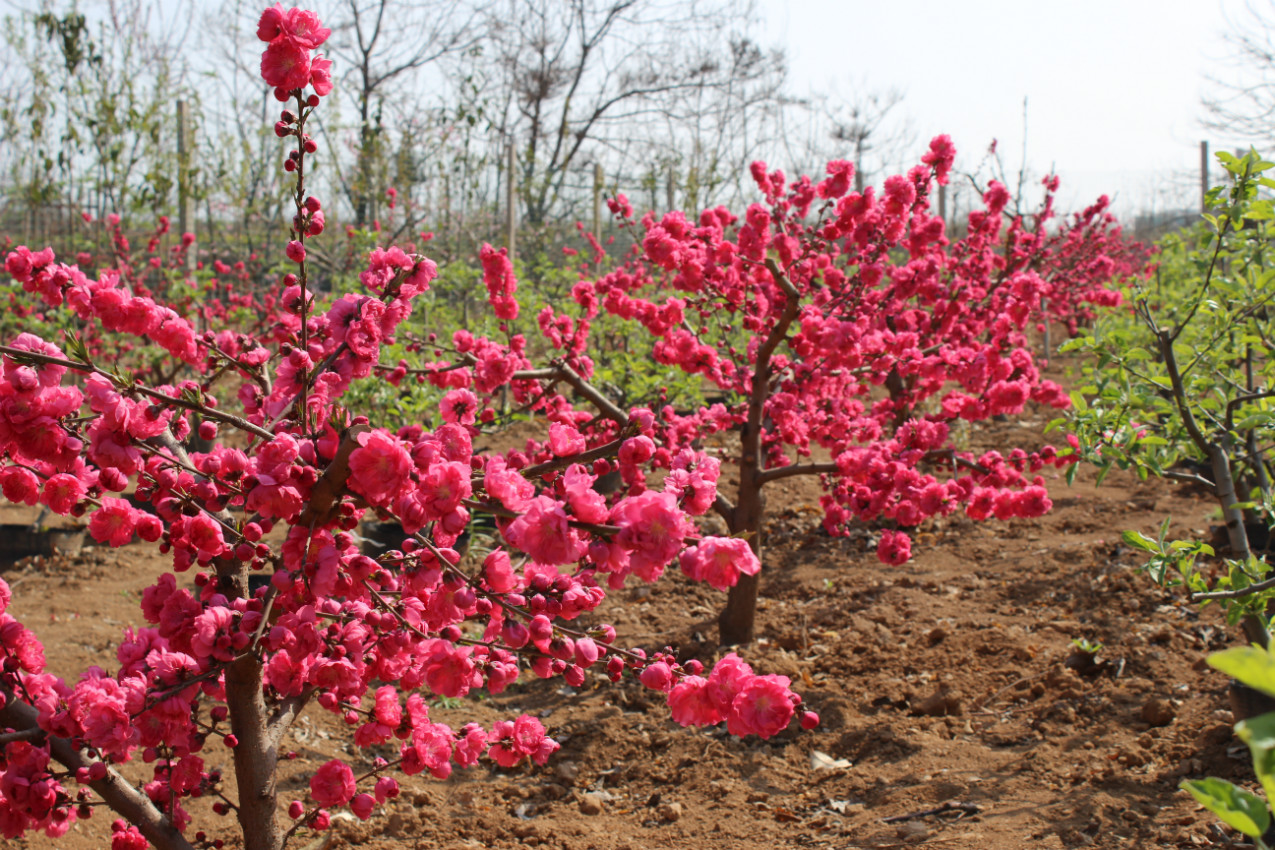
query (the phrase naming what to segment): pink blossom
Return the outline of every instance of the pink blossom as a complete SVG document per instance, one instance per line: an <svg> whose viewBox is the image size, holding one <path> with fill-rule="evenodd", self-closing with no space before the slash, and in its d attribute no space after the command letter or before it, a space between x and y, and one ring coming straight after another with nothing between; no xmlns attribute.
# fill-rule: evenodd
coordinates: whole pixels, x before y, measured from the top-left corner
<svg viewBox="0 0 1275 850"><path fill-rule="evenodd" d="M311 11L295 7L287 10L281 27L283 35L308 49L316 49L326 41L330 34L330 30L322 25L317 15Z"/></svg>
<svg viewBox="0 0 1275 850"><path fill-rule="evenodd" d="M112 832L111 839L111 850L146 850L150 847L149 843L136 826L123 827L121 822L121 829Z"/></svg>
<svg viewBox="0 0 1275 850"><path fill-rule="evenodd" d="M476 421L477 399L472 392L465 390L452 390L445 394L440 405L440 412L445 422L466 425L471 425Z"/></svg>
<svg viewBox="0 0 1275 850"><path fill-rule="evenodd" d="M899 531L885 530L882 534L877 549L877 556L884 563L897 566L906 562L911 556L911 540L907 534Z"/></svg>
<svg viewBox="0 0 1275 850"><path fill-rule="evenodd" d="M745 683L733 701L731 710L727 717L727 730L735 735L755 734L763 738L772 737L785 729L795 712L787 677L769 675L753 677Z"/></svg>
<svg viewBox="0 0 1275 850"><path fill-rule="evenodd" d="M940 135L933 138L929 145L929 150L922 157L922 162L934 169L937 182L941 185L946 185L948 181L948 176L953 165L956 151L949 135Z"/></svg>
<svg viewBox="0 0 1275 850"><path fill-rule="evenodd" d="M333 89L333 83L331 73L332 60L321 57L314 57L311 63L310 76L310 83L316 93L320 96L327 96ZM322 211L315 213L315 217L320 223L319 233L322 229ZM319 235L311 231L310 235Z"/></svg>
<svg viewBox="0 0 1275 850"><path fill-rule="evenodd" d="M262 54L261 65L261 74L266 83L276 89L291 90L303 88L309 82L311 67L311 59L308 49L289 39L280 39L271 43Z"/></svg>
<svg viewBox="0 0 1275 850"><path fill-rule="evenodd" d="M203 512L190 519L186 527L187 540L192 548L196 550L198 558L203 561L210 561L219 556L228 548L225 543L222 526L215 520Z"/></svg>
<svg viewBox="0 0 1275 850"><path fill-rule="evenodd" d="M310 780L311 797L321 806L337 806L345 804L353 797L356 790L355 777L350 766L341 761L333 759L321 766Z"/></svg>
<svg viewBox="0 0 1275 850"><path fill-rule="evenodd" d="M645 581L654 581L684 546L684 540L693 529L684 512L679 509L673 494L648 491L619 502L611 512L611 521L621 529L614 539L629 552L630 565L635 573Z"/></svg>
<svg viewBox="0 0 1275 850"><path fill-rule="evenodd" d="M542 494L532 499L521 516L512 521L504 533L510 543L527 554L538 563L553 566L575 562L582 558L586 550L586 545L577 532L568 526L568 517L562 503Z"/></svg>
<svg viewBox="0 0 1275 850"><path fill-rule="evenodd" d="M495 549L485 559L483 565L483 576L488 587L496 593L507 593L513 591L517 586L517 579L513 571L508 553L502 549Z"/></svg>
<svg viewBox="0 0 1275 850"><path fill-rule="evenodd" d="M693 580L702 581L719 590L726 590L735 585L740 575L756 575L760 569L760 562L746 540L735 538L705 537L697 544L683 551L679 559L682 572Z"/></svg>
<svg viewBox="0 0 1275 850"><path fill-rule="evenodd" d="M413 466L410 455L400 442L382 429L359 435L359 447L350 454L350 486L376 505L386 505L408 482Z"/></svg>
<svg viewBox="0 0 1275 850"><path fill-rule="evenodd" d="M40 496L40 486L38 477L29 470L23 468L10 466L0 469L0 487L3 491L5 499L14 503L32 505L36 504Z"/></svg>
<svg viewBox="0 0 1275 850"><path fill-rule="evenodd" d="M503 320L515 320L519 313L519 304L515 297L517 283L506 248L502 248L498 251L488 244L484 244L480 251L480 260L482 265L484 282L487 288L489 300L497 317Z"/></svg>
<svg viewBox="0 0 1275 850"><path fill-rule="evenodd" d="M100 508L94 512L89 524L89 533L96 541L109 544L113 548L125 545L132 540L136 524L136 511L125 500L103 496Z"/></svg>
<svg viewBox="0 0 1275 850"><path fill-rule="evenodd" d="M1015 497L1015 511L1017 516L1026 518L1039 517L1049 512L1053 504L1049 497L1046 489L1042 486L1032 486L1027 488Z"/></svg>
<svg viewBox="0 0 1275 850"><path fill-rule="evenodd" d="M403 747L401 751L403 772L410 776L427 769L436 779L446 779L451 773L454 736L450 728L443 724L426 723L421 727L417 727L413 734L412 743Z"/></svg>
<svg viewBox="0 0 1275 850"><path fill-rule="evenodd" d="M488 493L498 499L506 509L516 511L525 510L530 501L535 495L535 486L515 470L508 469L505 459L499 456L489 459L484 476L484 486Z"/></svg>
<svg viewBox="0 0 1275 850"><path fill-rule="evenodd" d="M564 423L554 423L549 426L549 442L551 450L556 457L566 457L584 452L586 445L585 439L574 426Z"/></svg>
<svg viewBox="0 0 1275 850"><path fill-rule="evenodd" d="M685 676L669 691L668 704L674 721L684 726L704 726L717 724L723 719L723 715L710 696L707 679L699 676Z"/></svg>
<svg viewBox="0 0 1275 850"><path fill-rule="evenodd" d="M456 510L464 499L468 499L472 493L469 465L457 462L435 463L421 478L419 489L421 500L431 518L439 519Z"/></svg>
<svg viewBox="0 0 1275 850"><path fill-rule="evenodd" d="M664 662L660 661L648 665L639 676L641 683L650 689L667 692L671 690L673 679L670 667Z"/></svg>
<svg viewBox="0 0 1275 850"><path fill-rule="evenodd" d="M224 661L234 660L235 654L234 637L235 631L235 613L226 607L215 606L207 608L195 618L192 624L191 649L196 657L205 658L214 658Z"/></svg>
<svg viewBox="0 0 1275 850"><path fill-rule="evenodd" d="M262 41L269 43L280 37L284 32L283 28L286 13L280 2L266 9L262 14L259 21L257 31L258 38Z"/></svg>
<svg viewBox="0 0 1275 850"><path fill-rule="evenodd" d="M709 698L718 711L725 715L730 709L740 689L754 675L751 667L734 653L729 653L716 663L708 678L707 690Z"/></svg>
<svg viewBox="0 0 1275 850"><path fill-rule="evenodd" d="M354 796L350 801L350 809L353 814L361 820L368 820L375 809L376 801L372 795L366 793L362 793Z"/></svg>

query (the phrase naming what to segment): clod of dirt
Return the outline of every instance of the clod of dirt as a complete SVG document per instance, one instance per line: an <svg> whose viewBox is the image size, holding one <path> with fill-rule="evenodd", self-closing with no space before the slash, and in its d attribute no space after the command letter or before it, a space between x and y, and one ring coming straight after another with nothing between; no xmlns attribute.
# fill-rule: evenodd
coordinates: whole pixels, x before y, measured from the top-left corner
<svg viewBox="0 0 1275 850"><path fill-rule="evenodd" d="M896 833L897 837L905 842L918 844L926 840L929 836L929 830L923 822L916 820L908 821L898 826Z"/></svg>
<svg viewBox="0 0 1275 850"><path fill-rule="evenodd" d="M950 689L945 683L935 693L928 697L912 701L911 708L913 713L932 717L953 716L960 716L962 712L961 698L959 692Z"/></svg>
<svg viewBox="0 0 1275 850"><path fill-rule="evenodd" d="M568 786L573 785L578 776L579 772L579 767L575 762L569 761L564 761L555 766L555 775L561 784Z"/></svg>
<svg viewBox="0 0 1275 850"><path fill-rule="evenodd" d="M937 626L926 633L925 638L929 646L934 646L943 641L948 636L948 632L943 626Z"/></svg>
<svg viewBox="0 0 1275 850"><path fill-rule="evenodd" d="M1162 697L1151 697L1143 706L1141 712L1142 719L1154 727L1167 726L1176 716L1176 708L1169 699Z"/></svg>
<svg viewBox="0 0 1275 850"><path fill-rule="evenodd" d="M384 834L393 837L397 837L403 834L405 823L403 816L396 812L390 815L386 824L383 829Z"/></svg>
<svg viewBox="0 0 1275 850"><path fill-rule="evenodd" d="M580 812L585 815L592 816L598 815L602 812L604 807L601 798L594 794L589 793L582 796L578 806Z"/></svg>
<svg viewBox="0 0 1275 850"><path fill-rule="evenodd" d="M657 811L658 816L663 822L670 823L678 821L681 817L683 813L683 808L680 803L674 802L661 805Z"/></svg>
<svg viewBox="0 0 1275 850"><path fill-rule="evenodd" d="M1076 671L1066 666L1052 669L1045 680L1047 687L1056 692L1058 699L1074 699L1080 696L1083 690L1082 681Z"/></svg>

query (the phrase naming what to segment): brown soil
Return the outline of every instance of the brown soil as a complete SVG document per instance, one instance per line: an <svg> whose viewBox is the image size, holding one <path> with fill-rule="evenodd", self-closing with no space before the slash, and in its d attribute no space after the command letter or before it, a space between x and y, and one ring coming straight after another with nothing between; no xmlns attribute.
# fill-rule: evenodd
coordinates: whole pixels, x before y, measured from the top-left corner
<svg viewBox="0 0 1275 850"><path fill-rule="evenodd" d="M505 848L533 846L571 850L640 850L644 848L917 847L1016 850L1020 848L1226 846L1212 819L1176 787L1183 777L1213 775L1252 783L1251 767L1232 739L1223 678L1203 664L1207 653L1237 641L1213 611L1200 612L1139 574L1140 555L1120 544L1122 529L1153 530L1169 514L1174 535L1204 535L1211 504L1179 487L1116 473L1098 489L1086 470L1071 489L1060 479L1051 484L1056 509L1041 520L976 523L960 518L926 527L915 542L913 562L896 569L876 561L871 530L845 541L817 533L817 492L790 479L768 493L771 514L758 643L741 653L761 672L787 674L823 722L815 732L790 731L769 742L733 739L721 730L682 729L641 685L591 681L577 694L558 682L524 681L499 697L472 699L432 714L456 727L534 712L563 745L547 768L505 771L484 766L458 772L448 781L407 780L401 797L363 824L341 814L328 834L300 833L291 846L301 848ZM139 545L16 564L5 574L14 589L13 612L44 640L52 670L69 676L94 663L112 669L121 628L137 620L140 592L166 564L150 549ZM670 574L657 585L615 593L598 614L618 626L624 641L713 660L714 617L724 595ZM375 753L352 753L340 722L313 705L285 743L297 753L281 782L284 801L304 796L309 773L334 755L370 762ZM106 847L110 818L104 811L56 842L37 835L11 846L79 848ZM1038 445L1044 419L986 427L972 436L978 446ZM198 827L236 847L232 821L215 817L203 799L191 807ZM1077 637L1103 643L1098 666L1080 673L1067 663ZM24 510L6 505L0 521L21 521ZM205 758L227 764L226 751L212 746Z"/></svg>

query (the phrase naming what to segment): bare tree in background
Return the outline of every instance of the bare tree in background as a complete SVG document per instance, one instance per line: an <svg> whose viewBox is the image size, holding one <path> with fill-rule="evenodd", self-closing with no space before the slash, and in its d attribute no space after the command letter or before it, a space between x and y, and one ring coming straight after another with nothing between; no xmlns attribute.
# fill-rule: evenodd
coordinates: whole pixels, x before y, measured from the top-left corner
<svg viewBox="0 0 1275 850"><path fill-rule="evenodd" d="M843 146L842 157L850 157L855 165L855 189L861 192L872 180L876 173L894 162L913 144L915 135L900 114L902 110L898 109L904 98L902 91L893 88L884 90L859 90L843 100L834 93L828 105L832 139Z"/></svg>
<svg viewBox="0 0 1275 850"><path fill-rule="evenodd" d="M1202 98L1208 115L1203 121L1205 128L1222 133L1229 139L1241 138L1252 141L1263 140L1268 145L1275 127L1275 2L1268 0L1258 3L1246 2L1241 19L1228 21L1229 30L1224 37L1232 52L1224 61L1230 73L1207 76L1212 91Z"/></svg>
<svg viewBox="0 0 1275 850"><path fill-rule="evenodd" d="M773 149L781 137L787 64L782 50L764 48L741 28L727 34L721 75L703 79L700 85L690 90L659 119L663 131L655 138L633 141L633 151L625 151L620 161L643 161L652 172L642 178L651 182L654 195L673 193L673 207L694 211L717 203L742 201L749 163L763 151Z"/></svg>
<svg viewBox="0 0 1275 850"><path fill-rule="evenodd" d="M738 63L732 59L729 35L723 23L739 17L738 2L668 2L664 0L506 0L492 9L491 29L505 79L503 88L507 94L504 115L496 130L519 147L519 186L525 221L535 225L547 220L563 196L571 170L588 159L584 152L591 146L616 149L635 137L648 139L659 134L661 119L677 112L689 96L729 85Z"/></svg>
<svg viewBox="0 0 1275 850"><path fill-rule="evenodd" d="M211 239L215 242L218 222L228 224L243 239L249 254L270 250L278 244L273 232L282 213L284 198L278 187L280 174L277 137L268 129L281 106L268 88L262 85L260 70L260 42L255 33L255 24L260 15L260 3L255 0L230 0L207 17L209 28L215 35L221 73L216 74L217 96L205 98L202 104L208 140L199 148L205 182L203 193Z"/></svg>
<svg viewBox="0 0 1275 850"><path fill-rule="evenodd" d="M332 54L341 62L336 68L346 82L342 91L354 99L359 121L357 159L353 175L341 180L355 215L355 226L364 228L375 216L375 204L382 186L377 184L376 165L386 149L394 150L385 138L383 116L388 90L397 84L400 92L408 95L414 88L405 80L444 57L473 48L484 36L482 4L471 0L346 0L342 10L345 16L333 24Z"/></svg>
<svg viewBox="0 0 1275 850"><path fill-rule="evenodd" d="M6 172L0 190L6 206L25 205L27 221L15 229L34 241L75 228L80 211L157 214L167 211L175 181L170 108L174 97L190 96L183 54L189 23L179 16L165 17L162 5L146 0L110 0L93 6L87 15L72 5L65 13L49 2L13 3L0 38L0 63L7 68L5 96L0 101L0 138L4 138Z"/></svg>

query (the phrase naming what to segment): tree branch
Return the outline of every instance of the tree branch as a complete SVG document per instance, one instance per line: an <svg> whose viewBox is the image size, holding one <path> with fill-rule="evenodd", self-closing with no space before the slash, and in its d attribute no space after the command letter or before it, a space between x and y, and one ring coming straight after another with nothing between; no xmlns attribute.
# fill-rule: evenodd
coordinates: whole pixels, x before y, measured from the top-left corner
<svg viewBox="0 0 1275 850"><path fill-rule="evenodd" d="M796 464L763 470L757 477L759 485L786 478L803 475L810 475L831 474L836 472L838 468L836 463L832 462L820 463Z"/></svg>
<svg viewBox="0 0 1275 850"><path fill-rule="evenodd" d="M89 783L92 788L112 810L137 827L146 839L161 850L193 850L192 846L165 815L161 813L146 795L128 783L112 768L108 766L106 777ZM9 688L0 688L0 692L6 700L0 711L0 725L12 727L21 732L39 728L37 709L20 700ZM88 767L96 761L66 738L48 735L47 739L52 757L72 772Z"/></svg>
<svg viewBox="0 0 1275 850"><path fill-rule="evenodd" d="M1192 594L1191 599L1195 601L1218 599L1233 599L1242 598L1275 587L1275 576L1244 588L1222 591L1205 592Z"/></svg>
<svg viewBox="0 0 1275 850"><path fill-rule="evenodd" d="M313 487L309 502L294 525L304 528L324 525L329 521L332 508L344 488L350 472L349 459L352 452L358 445L358 437L371 429L366 425L356 425L345 430L335 456Z"/></svg>
<svg viewBox="0 0 1275 850"><path fill-rule="evenodd" d="M1166 470L1161 473L1161 477L1163 477L1201 485L1211 489L1215 483L1195 473L1186 473L1174 470Z"/></svg>

